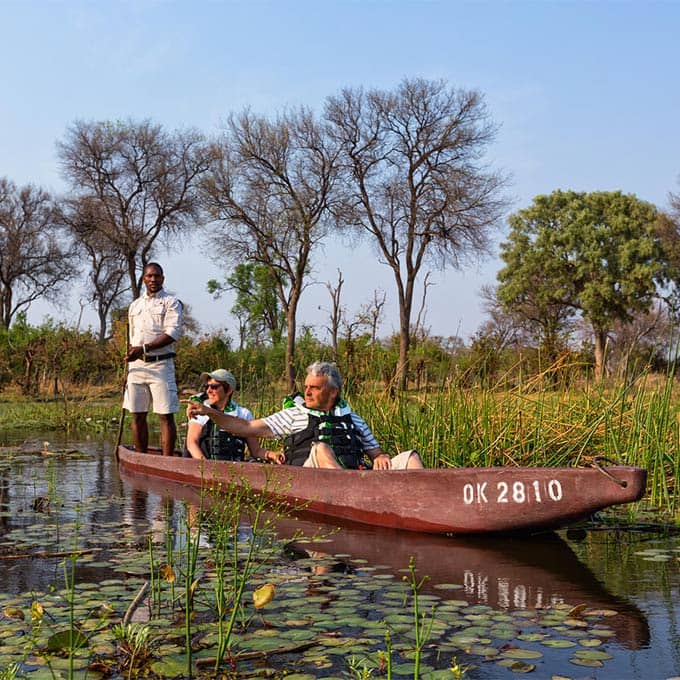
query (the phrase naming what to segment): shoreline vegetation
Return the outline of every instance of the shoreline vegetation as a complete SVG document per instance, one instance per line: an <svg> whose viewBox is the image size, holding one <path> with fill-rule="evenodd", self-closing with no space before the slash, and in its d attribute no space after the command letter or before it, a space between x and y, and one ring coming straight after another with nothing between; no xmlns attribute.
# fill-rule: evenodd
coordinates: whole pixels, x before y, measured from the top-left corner
<svg viewBox="0 0 680 680"><path fill-rule="evenodd" d="M678 446L680 439L680 392L673 377L650 374L630 383L617 385L597 383L557 390L527 387L502 390L441 385L403 392L380 388L377 382L350 386L346 393L354 408L370 423L383 448L392 452L413 448L419 450L427 467L498 466L586 466L598 455L617 463L641 466L648 470L647 493L641 505L670 524L680 523L676 486L680 473ZM122 391L112 386L75 388L50 397L28 397L10 388L0 392L0 431L58 430L74 434L80 432L116 432L121 414ZM281 386L262 387L243 384L238 401L248 406L256 416L278 409L286 389ZM186 419L182 410L178 415L178 447L185 431ZM129 440L129 419L125 416L123 441ZM150 417L153 444L158 419ZM196 390L186 385L179 389L184 397Z"/></svg>

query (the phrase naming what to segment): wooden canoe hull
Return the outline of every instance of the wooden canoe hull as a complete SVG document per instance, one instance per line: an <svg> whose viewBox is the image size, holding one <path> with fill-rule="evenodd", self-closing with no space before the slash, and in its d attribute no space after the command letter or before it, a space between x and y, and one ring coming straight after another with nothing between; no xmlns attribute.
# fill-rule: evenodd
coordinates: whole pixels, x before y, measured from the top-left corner
<svg viewBox="0 0 680 680"><path fill-rule="evenodd" d="M161 456L153 452L141 454L121 445L118 450L119 464L128 471L189 484L207 490L220 488L229 483L245 484L253 490L294 506L304 504L307 511L331 518L375 526L431 533L472 534L525 531L558 528L612 505L634 502L642 497L646 482L646 470L630 466L614 466L601 468L525 468L519 467L431 469L402 471L379 471L369 470L343 471L270 465L250 462L236 463Z"/></svg>

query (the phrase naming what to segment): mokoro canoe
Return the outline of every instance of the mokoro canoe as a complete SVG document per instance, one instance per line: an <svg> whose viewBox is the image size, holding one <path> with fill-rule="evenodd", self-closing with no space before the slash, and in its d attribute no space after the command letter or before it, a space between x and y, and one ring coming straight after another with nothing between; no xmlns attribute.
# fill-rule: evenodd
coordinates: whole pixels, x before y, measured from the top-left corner
<svg viewBox="0 0 680 680"><path fill-rule="evenodd" d="M381 471L369 470L343 471L272 465L252 462L239 463L199 460L177 456L161 456L156 452L140 453L121 445L117 452L120 466L132 472L189 484L205 490L218 489L231 482L245 485L274 499L326 517L369 525L431 533L474 534L558 528L609 506L640 500L645 490L646 469L614 465L585 468L531 468L517 467L432 469L400 471Z"/></svg>

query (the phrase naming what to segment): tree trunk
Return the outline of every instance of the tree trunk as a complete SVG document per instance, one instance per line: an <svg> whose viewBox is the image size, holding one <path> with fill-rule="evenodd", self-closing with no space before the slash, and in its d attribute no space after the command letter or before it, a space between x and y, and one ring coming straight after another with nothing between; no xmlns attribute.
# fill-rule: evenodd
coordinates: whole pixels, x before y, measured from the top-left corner
<svg viewBox="0 0 680 680"><path fill-rule="evenodd" d="M400 331L399 356L395 374L395 380L400 391L404 391L407 389L409 366L410 332L410 325L409 320L410 316L407 310L402 306L400 310Z"/></svg>
<svg viewBox="0 0 680 680"><path fill-rule="evenodd" d="M606 330L594 328L594 332L595 348L594 346L595 368L595 379L600 380L606 375L606 357L607 335L608 335Z"/></svg>
<svg viewBox="0 0 680 680"><path fill-rule="evenodd" d="M296 336L296 313L295 308L292 304L287 311L287 326L286 349L285 357L286 365L286 376L288 393L292 393L296 387L295 382L296 378L296 374L294 362L294 356Z"/></svg>

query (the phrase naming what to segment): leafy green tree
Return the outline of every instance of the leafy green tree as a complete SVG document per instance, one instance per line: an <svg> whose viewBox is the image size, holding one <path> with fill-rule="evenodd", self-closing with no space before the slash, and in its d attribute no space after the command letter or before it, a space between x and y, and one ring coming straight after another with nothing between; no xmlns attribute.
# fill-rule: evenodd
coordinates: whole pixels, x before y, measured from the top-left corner
<svg viewBox="0 0 680 680"><path fill-rule="evenodd" d="M512 215L508 240L501 247L501 257L506 264L498 273L498 298L506 308L522 313L537 325L543 324L554 335L557 331L553 325L580 314L592 327L596 377L602 377L605 367L606 340L615 323L631 321L636 312L648 310L656 295L656 282L663 272L663 256L656 230L657 212L654 206L632 195L619 192L579 192L558 190L549 195L537 196L531 206Z"/></svg>
<svg viewBox="0 0 680 680"><path fill-rule="evenodd" d="M370 239L382 260L391 270L395 281L399 311L400 346L396 374L397 387L404 389L408 380L414 296L427 264L441 269L447 266L458 268L469 258L488 253L489 232L497 226L507 203L501 192L506 180L500 173L492 171L483 160L487 146L494 140L496 129L479 92L452 89L443 81L406 79L393 91L348 89L327 100L326 114L331 134L340 146L343 173L340 186L341 207L337 212L338 227Z"/></svg>
<svg viewBox="0 0 680 680"><path fill-rule="evenodd" d="M218 298L227 290L236 292L236 301L231 311L239 321L240 350L250 343L260 344L267 339L275 346L281 341L286 325L286 318L281 309L276 290L276 281L270 268L252 263L242 263L237 265L224 284L214 280L208 281L208 291Z"/></svg>

